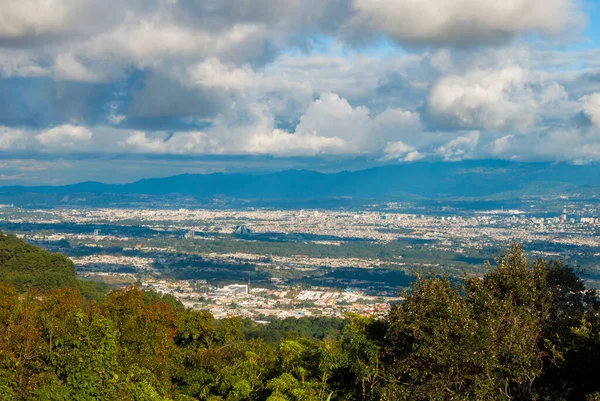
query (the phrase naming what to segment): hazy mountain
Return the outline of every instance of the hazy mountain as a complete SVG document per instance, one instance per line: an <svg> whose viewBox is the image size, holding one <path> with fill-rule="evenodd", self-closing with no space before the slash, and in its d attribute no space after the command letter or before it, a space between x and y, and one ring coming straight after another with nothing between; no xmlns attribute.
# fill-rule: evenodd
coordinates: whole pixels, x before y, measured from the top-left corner
<svg viewBox="0 0 600 401"><path fill-rule="evenodd" d="M17 186L0 188L0 194L7 196L18 196L26 194L39 194L68 195L83 194L162 195L176 194L201 198L220 196L247 199L320 199L337 197L367 198L372 199L393 197L406 199L460 197L470 198L475 197L515 198L526 195L577 194L586 197L594 198L600 194L600 164L576 165L561 163L520 163L503 161L479 160L448 163L435 163L425 162L385 166L356 171L346 171L328 174L304 170L290 170L265 174L222 173L208 174L187 174L164 178L145 179L129 184L108 184L89 182L63 186L43 186L31 187Z"/></svg>

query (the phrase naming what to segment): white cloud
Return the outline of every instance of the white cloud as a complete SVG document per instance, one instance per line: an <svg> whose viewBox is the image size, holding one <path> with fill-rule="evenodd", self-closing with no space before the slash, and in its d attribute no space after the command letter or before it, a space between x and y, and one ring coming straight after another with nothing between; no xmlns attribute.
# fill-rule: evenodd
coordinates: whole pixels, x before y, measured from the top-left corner
<svg viewBox="0 0 600 401"><path fill-rule="evenodd" d="M384 156L379 160L383 161L387 161L396 159L401 161L405 161L407 162L419 160L426 157L418 151L412 146L400 141L395 142L389 142L383 150Z"/></svg>
<svg viewBox="0 0 600 401"><path fill-rule="evenodd" d="M543 104L554 104L568 100L568 93L563 86L556 82L551 82L543 88L540 97Z"/></svg>
<svg viewBox="0 0 600 401"><path fill-rule="evenodd" d="M50 1L23 0L16 2L3 2L0 14L0 38L16 38L31 35L35 36L47 34L60 29L66 27L70 12L76 5L76 2L58 1L56 2Z"/></svg>
<svg viewBox="0 0 600 401"><path fill-rule="evenodd" d="M512 0L508 1L486 0L423 0L419 1L399 0L354 0L353 4L357 11L356 23L366 22L370 28L387 34L402 43L427 45L434 44L462 46L485 43L494 43L527 33L536 32L553 35L561 34L568 27L582 24L583 18L577 1L569 0Z"/></svg>
<svg viewBox="0 0 600 401"><path fill-rule="evenodd" d="M55 59L52 67L54 79L61 80L65 80L86 81L91 82L98 81L102 78L86 67L71 54L60 54Z"/></svg>
<svg viewBox="0 0 600 401"><path fill-rule="evenodd" d="M489 146L489 151L494 155L504 155L509 154L513 147L515 143L515 135L509 135L503 136L494 140Z"/></svg>
<svg viewBox="0 0 600 401"><path fill-rule="evenodd" d="M596 127L600 128L600 93L592 93L594 94L584 96L580 100L582 104L582 109L585 114Z"/></svg>
<svg viewBox="0 0 600 401"><path fill-rule="evenodd" d="M513 0L501 2L493 0L315 0L261 0L245 1L223 0L204 0L200 2L116 0L21 0L3 2L0 6L0 40L11 44L61 40L67 42L90 38L113 31L130 34L133 52L149 45L142 44L143 34L147 34L149 39L158 39L157 47L159 51L169 44L177 51L192 44L199 45L196 35L188 36L189 27L201 27L213 33L214 44L217 49L230 40L237 41L244 32L219 34L231 27L257 26L265 28L268 32L263 41L257 42L257 47L262 47L267 38L271 44L280 47L309 32L334 36L355 40L383 33L403 43L458 45L492 43L533 32L553 35L564 32L565 28L577 24L583 25L579 0ZM179 42L179 39L192 39L187 42Z"/></svg>
<svg viewBox="0 0 600 401"><path fill-rule="evenodd" d="M362 154L377 155L393 139L418 135L420 128L418 114L396 109L389 109L372 118L369 109L362 107L353 108L347 101L336 94L327 92L310 104L292 133L276 127L274 118L265 107L252 107L240 115L221 115L214 122L213 126L201 132L179 132L172 135L149 135L143 132L136 132L129 135L127 139L121 142L121 146L141 152L181 154L267 154L281 156L303 156L351 154ZM416 158L418 154L413 153L409 157Z"/></svg>
<svg viewBox="0 0 600 401"><path fill-rule="evenodd" d="M249 58L262 51L260 44L264 42L266 34L262 25L247 24L233 25L214 32L204 29L200 26L190 27L157 15L147 19L135 20L135 16L115 29L81 44L82 51L97 58L104 59L115 56L122 61L132 63L140 67L155 67L170 61L183 61L187 62L213 56L218 56L223 59L243 60L244 56Z"/></svg>
<svg viewBox="0 0 600 401"><path fill-rule="evenodd" d="M24 131L4 126L0 126L0 150L6 150L22 148L25 146L27 139L27 135Z"/></svg>
<svg viewBox="0 0 600 401"><path fill-rule="evenodd" d="M348 145L341 133L314 131L305 131L297 129L292 133L275 127L274 117L264 108L254 106L249 109L250 114L245 117L248 121L241 125L237 122L233 122L226 116L220 117L214 127L208 133L214 138L219 138L220 144L219 153L247 154L267 154L279 156L312 156L326 154L340 154L349 153Z"/></svg>
<svg viewBox="0 0 600 401"><path fill-rule="evenodd" d="M176 133L171 136L163 136L153 137L143 132L138 131L131 134L126 140L121 143L122 146L133 148L138 152L143 153L174 154L193 154L212 153L214 150L213 145L213 141L208 137L206 133L200 132L188 132Z"/></svg>
<svg viewBox="0 0 600 401"><path fill-rule="evenodd" d="M21 0L17 1L8 1L0 3L0 42L27 44L43 41L60 40L72 40L108 29L120 21L125 13L134 10L130 7L136 2L130 1L123 3L121 1L107 0L100 2L92 0Z"/></svg>
<svg viewBox="0 0 600 401"><path fill-rule="evenodd" d="M459 160L471 157L472 153L475 149L479 141L480 135L479 131L473 131L453 139L446 144L438 148L437 153L441 155L447 161Z"/></svg>
<svg viewBox="0 0 600 401"><path fill-rule="evenodd" d="M533 153L543 158L552 160L573 161L580 163L596 162L600 161L600 133L593 131L584 131L574 128L568 129L553 129L540 135L537 139L533 149Z"/></svg>
<svg viewBox="0 0 600 401"><path fill-rule="evenodd" d="M106 116L107 120L113 124L117 125L123 122L127 119L127 116L118 112L120 106L119 102L112 102L106 105L107 112Z"/></svg>
<svg viewBox="0 0 600 401"><path fill-rule="evenodd" d="M140 1L136 0L24 0L0 2L0 92L7 94L0 110L0 121L8 127L0 128L0 148L52 151L120 152L166 154L263 154L283 156L339 155L365 155L372 160L416 160L426 157L453 159L496 156L505 158L579 160L594 159L600 125L600 82L597 78L598 51L549 50L543 36L536 36L535 49L529 41L507 40L531 33L559 34L579 17L579 0L287 0L208 0L196 2L167 0ZM582 121L582 112L596 128L571 128ZM390 45L381 33L404 47Z"/></svg>
<svg viewBox="0 0 600 401"><path fill-rule="evenodd" d="M154 138L143 132L137 132L130 135L125 141L121 142L121 146L132 149L140 153L175 154L264 154L280 156L313 156L321 154L339 153L340 149L344 149L345 144L342 139L289 133L278 129L263 132L256 132L246 138L240 138L240 143L225 143L215 138L215 131L199 132L176 133L170 138L162 137Z"/></svg>
<svg viewBox="0 0 600 401"><path fill-rule="evenodd" d="M528 86L528 71L516 66L497 70L476 70L462 76L447 76L438 81L432 89L427 101L429 116L440 126L455 129L508 129L512 128L523 129L533 124L536 114L538 105L531 90Z"/></svg>
<svg viewBox="0 0 600 401"><path fill-rule="evenodd" d="M86 128L82 126L76 126L67 124L42 131L36 131L0 126L0 150L38 150L41 148L51 150L59 150L66 148L72 150L75 146L78 149L84 149L86 145L91 145L93 136L91 132Z"/></svg>
<svg viewBox="0 0 600 401"><path fill-rule="evenodd" d="M513 0L502 2L494 0L271 0L238 1L230 0L206 0L199 2L156 0L151 2L134 0L22 0L0 2L0 47L29 50L34 57L33 65L18 69L21 74L38 74L47 67L47 60L55 60L57 78L87 80L120 76L131 65L141 68L159 68L164 71L174 66L199 64L199 68L210 69L198 73L223 74L221 70L211 71L217 64L202 64L208 59L243 66L250 64L264 65L278 54L287 53L292 46L308 49L322 37L329 37L337 47L357 42L361 45L384 34L405 44L444 45L484 44L533 32L558 33L572 21L580 22L579 0ZM223 84L235 85L230 79ZM94 71L85 65L94 65Z"/></svg>
<svg viewBox="0 0 600 401"><path fill-rule="evenodd" d="M414 151L410 152L402 159L401 160L406 162L410 162L420 160L426 157L425 155L417 151Z"/></svg>
<svg viewBox="0 0 600 401"><path fill-rule="evenodd" d="M370 122L369 111L366 107L360 106L356 108L352 107L347 100L343 99L338 95L330 92L321 94L320 98L311 103L306 112L301 118L296 130L297 133L306 134L316 134L326 136L338 136L350 139L354 138L367 129L366 125Z"/></svg>
<svg viewBox="0 0 600 401"><path fill-rule="evenodd" d="M203 61L188 68L188 76L191 84L199 84L208 87L215 87L219 88L240 90L255 86L258 79L257 75L248 64L240 68L225 65L218 59L213 56Z"/></svg>
<svg viewBox="0 0 600 401"><path fill-rule="evenodd" d="M81 126L77 126L69 124L65 124L39 133L36 137L40 144L47 148L59 149L63 147L73 147L81 144L91 142L93 135L91 131L85 127Z"/></svg>
<svg viewBox="0 0 600 401"><path fill-rule="evenodd" d="M399 109L388 109L372 118L369 108L362 106L352 107L347 100L334 93L326 92L309 106L306 112L300 119L295 131L296 134L307 135L313 134L328 137L338 137L345 140L351 153L371 154L376 151L380 151L388 142L394 139L411 137L420 133L421 131L418 113L414 113Z"/></svg>
<svg viewBox="0 0 600 401"><path fill-rule="evenodd" d="M34 55L21 51L5 50L0 52L0 75L7 77L32 77L45 76L50 74L50 70L48 68L40 66Z"/></svg>
<svg viewBox="0 0 600 401"><path fill-rule="evenodd" d="M293 134L279 129L275 129L269 132L258 133L250 137L245 147L245 153L256 154L270 154L280 156L288 155L291 156L313 156L327 154L332 154L345 153L346 143L343 138L321 136L314 134Z"/></svg>
<svg viewBox="0 0 600 401"><path fill-rule="evenodd" d="M201 132L178 132L171 135L152 135L142 132L132 132L125 140L120 142L121 146L141 153L180 154L266 154L280 156L311 156L323 154L336 154L345 152L346 144L344 140L338 137L320 136L316 134L292 133L276 128L272 116L267 115L263 109L255 108L241 123L230 116L219 116L213 126Z"/></svg>

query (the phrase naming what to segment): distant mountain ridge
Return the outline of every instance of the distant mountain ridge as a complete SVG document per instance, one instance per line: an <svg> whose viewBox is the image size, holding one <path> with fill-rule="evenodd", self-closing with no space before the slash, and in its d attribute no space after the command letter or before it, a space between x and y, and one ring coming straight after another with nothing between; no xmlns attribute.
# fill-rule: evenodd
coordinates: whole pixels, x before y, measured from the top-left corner
<svg viewBox="0 0 600 401"><path fill-rule="evenodd" d="M472 160L457 162L423 162L375 167L357 171L344 171L336 173L323 173L306 170L289 170L263 174L225 173L203 174L186 174L163 178L144 179L128 184L107 184L96 182L86 182L62 186L13 186L0 188L0 194L13 195L26 193L70 195L79 193L143 195L164 195L175 194L202 198L220 196L253 199L315 199L337 197L366 198L381 198L394 197L407 198L484 197L502 194L511 194L516 197L529 194L534 195L554 194L561 191L583 193L589 197L600 196L600 164L578 165L563 163L526 163L492 160Z"/></svg>

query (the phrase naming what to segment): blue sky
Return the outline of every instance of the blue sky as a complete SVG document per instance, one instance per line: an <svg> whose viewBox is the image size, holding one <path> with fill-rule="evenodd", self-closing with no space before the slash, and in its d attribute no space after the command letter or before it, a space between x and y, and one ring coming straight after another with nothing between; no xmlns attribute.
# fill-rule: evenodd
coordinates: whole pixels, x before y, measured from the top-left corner
<svg viewBox="0 0 600 401"><path fill-rule="evenodd" d="M600 24L594 21L600 21L600 4L592 2L588 2L584 8L588 17L589 21L584 36L589 39L592 45L596 47L600 45Z"/></svg>
<svg viewBox="0 0 600 401"><path fill-rule="evenodd" d="M288 168L306 168L327 171L362 168L389 163L483 159L596 163L600 161L600 7L595 2L574 0L420 0L206 0L199 2L184 0L23 0L0 5L0 185L61 184L89 180L127 182L146 177L219 171L270 171Z"/></svg>

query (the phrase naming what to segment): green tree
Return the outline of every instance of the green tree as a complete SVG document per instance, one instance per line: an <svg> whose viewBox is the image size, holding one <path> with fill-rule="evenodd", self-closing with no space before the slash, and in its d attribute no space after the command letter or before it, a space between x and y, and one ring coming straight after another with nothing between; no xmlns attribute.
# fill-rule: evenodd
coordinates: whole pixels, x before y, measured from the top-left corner
<svg viewBox="0 0 600 401"><path fill-rule="evenodd" d="M176 359L177 350L174 340L176 333L176 321L175 312L172 307L160 301L145 301L144 293L138 287L131 287L124 290L112 292L102 306L103 312L113 321L118 330L118 340L120 345L119 362L122 368L126 371L132 369L142 373L141 377L158 390L159 394L164 395L169 394L171 390L171 378L177 368Z"/></svg>
<svg viewBox="0 0 600 401"><path fill-rule="evenodd" d="M38 247L31 245L12 235L4 235L0 230L0 281L13 283L19 292L25 292L30 288L35 288L44 291L49 291L57 287L78 286L74 265L65 255L50 253Z"/></svg>
<svg viewBox="0 0 600 401"><path fill-rule="evenodd" d="M337 399L358 400L381 400L380 390L383 379L381 361L381 352L387 327L386 322L372 317L363 317L351 314L347 316L350 322L344 329L341 344L344 358L343 363L337 371L333 379Z"/></svg>

